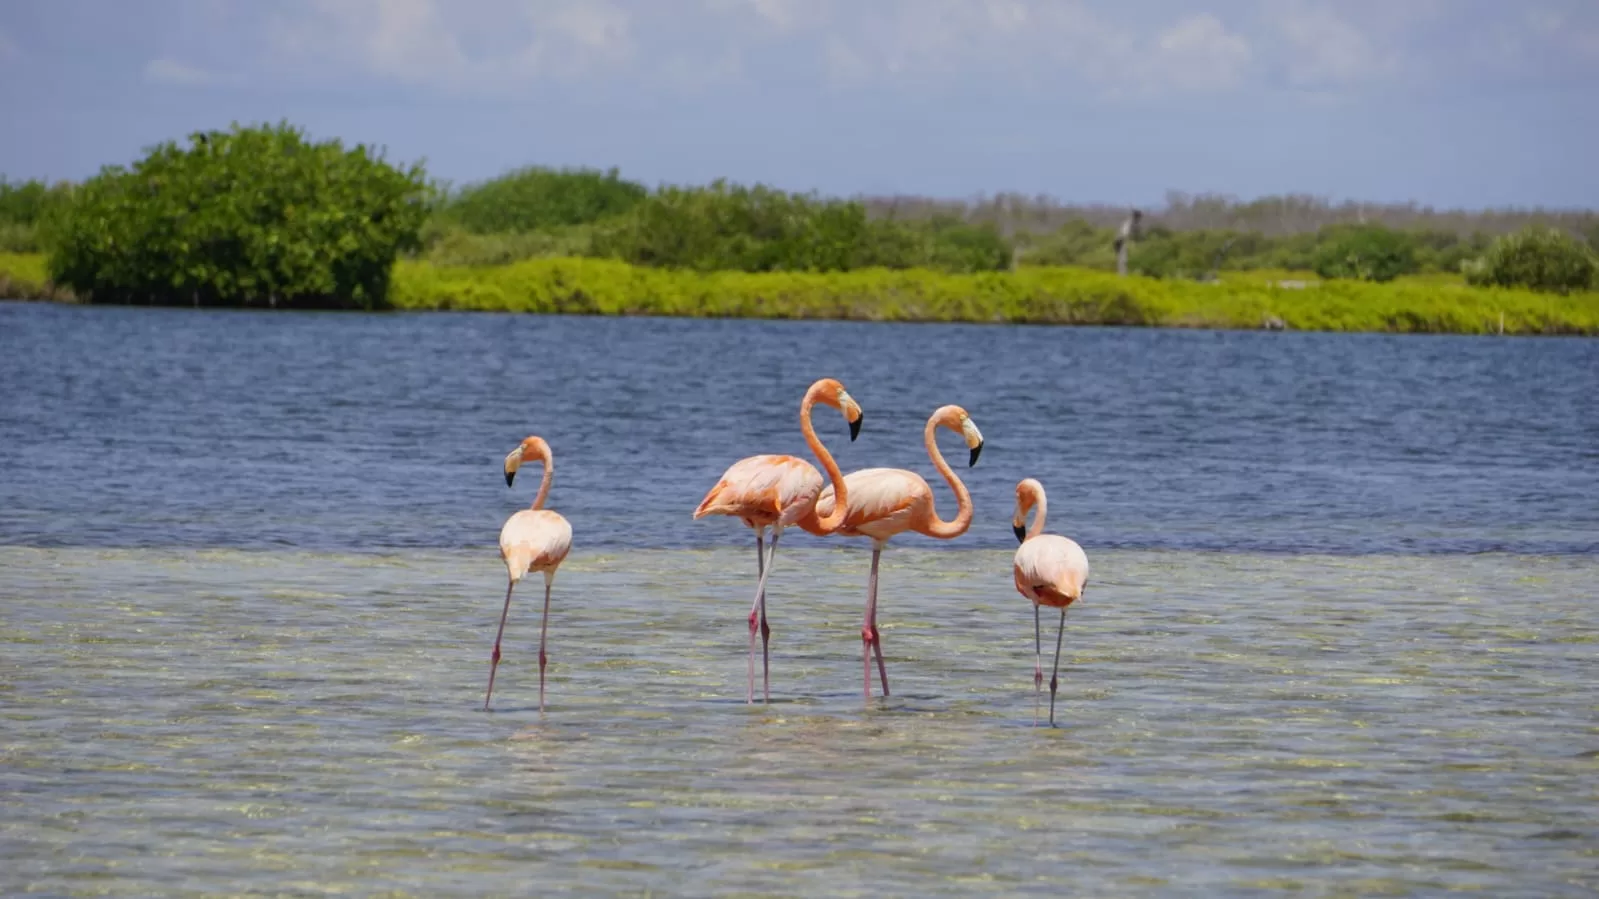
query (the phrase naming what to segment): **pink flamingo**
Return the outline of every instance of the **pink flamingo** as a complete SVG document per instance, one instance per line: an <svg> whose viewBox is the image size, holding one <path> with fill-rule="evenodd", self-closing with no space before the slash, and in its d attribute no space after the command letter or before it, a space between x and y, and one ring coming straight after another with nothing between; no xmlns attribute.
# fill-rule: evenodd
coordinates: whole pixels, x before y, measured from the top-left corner
<svg viewBox="0 0 1599 899"><path fill-rule="evenodd" d="M1040 606L1047 605L1061 610L1054 664L1050 681L1050 706L1049 723L1054 726L1053 713L1058 680L1058 666L1067 607L1081 598L1089 580L1089 564L1083 549L1074 541L1063 536L1043 533L1047 504L1044 488L1038 480L1028 477L1017 484L1013 530L1021 544L1013 558L1013 574L1016 590L1033 602L1035 613L1035 726L1037 714L1037 698L1042 684ZM1027 512L1036 508L1031 527L1024 530Z"/></svg>
<svg viewBox="0 0 1599 899"><path fill-rule="evenodd" d="M546 655L545 647L551 588L557 568L568 554L571 544L572 530L567 520L559 513L542 508L551 486L553 471L553 459L549 445L539 436L529 436L504 459L504 470L506 485L511 487L516 472L525 461L541 461L544 467L539 489L531 507L513 514L505 523L500 534L500 554L508 570L509 582L499 627L491 658L491 668L484 709L488 710L496 670L501 658L501 643L513 589L524 575L536 571L543 573L545 582L544 608L539 647L540 711L544 711Z"/></svg>
<svg viewBox="0 0 1599 899"><path fill-rule="evenodd" d="M757 628L762 638L764 699L769 702L769 626L766 615L765 590L779 537L785 527L797 524L818 535L829 534L843 522L842 513L818 519L815 508L823 480L816 467L793 455L763 454L743 458L728 468L694 511L694 520L712 514L736 516L756 532L758 577L755 600L750 613L748 704L753 702L754 644ZM834 460L815 434L811 421L812 408L817 402L839 409L848 423L851 442L857 438L864 414L838 380L824 377L811 384L800 403L800 424L805 441L834 484L841 484L841 474ZM766 528L772 528L771 550L762 550ZM847 498L847 489L840 485L839 494Z"/></svg>
<svg viewBox="0 0 1599 899"><path fill-rule="evenodd" d="M853 471L842 479L835 499L831 486L823 491L817 502L816 512L831 519L838 509L847 509L837 533L847 536L865 536L874 540L865 615L862 631L865 696L869 701L871 680L871 655L875 653L884 695L890 695L876 617L879 560L889 538L908 530L939 539L952 539L966 533L974 516L970 493L941 455L934 436L939 426L961 433L970 451L968 467L975 465L983 445L982 434L964 409L954 404L938 408L927 421L923 438L929 457L955 493L958 511L952 521L941 520L935 510L931 488L922 477L909 470L876 468Z"/></svg>

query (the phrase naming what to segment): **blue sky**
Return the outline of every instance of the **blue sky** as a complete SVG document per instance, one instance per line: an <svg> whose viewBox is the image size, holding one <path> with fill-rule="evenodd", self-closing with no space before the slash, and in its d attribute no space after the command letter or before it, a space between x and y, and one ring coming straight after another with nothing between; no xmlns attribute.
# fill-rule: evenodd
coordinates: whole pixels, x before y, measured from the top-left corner
<svg viewBox="0 0 1599 899"><path fill-rule="evenodd" d="M833 193L904 193L960 198L1006 190L1083 202L1158 203L1168 189L1250 196L1285 192L1452 207L1516 206L1599 207L1599 3L1594 0L1120 0L261 0L8 0L0 5L0 172L12 177L82 178L106 163L131 161L150 143L231 122L288 119L318 136L383 144L397 161L425 158L430 174L460 183L526 164L616 166L646 183L704 181L719 176Z"/></svg>

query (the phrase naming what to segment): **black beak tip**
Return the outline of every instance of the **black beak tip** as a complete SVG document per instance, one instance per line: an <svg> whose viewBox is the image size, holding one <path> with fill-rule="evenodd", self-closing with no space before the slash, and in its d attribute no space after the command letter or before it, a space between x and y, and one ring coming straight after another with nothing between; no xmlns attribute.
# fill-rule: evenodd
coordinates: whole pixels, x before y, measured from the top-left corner
<svg viewBox="0 0 1599 899"><path fill-rule="evenodd" d="M850 440L855 441L861 429L862 424L864 417L864 413L849 423Z"/></svg>
<svg viewBox="0 0 1599 899"><path fill-rule="evenodd" d="M980 443L972 448L971 447L968 467L971 467L975 465L983 448L984 444Z"/></svg>
<svg viewBox="0 0 1599 899"><path fill-rule="evenodd" d="M505 474L505 481L507 486L510 487L513 483L515 472L513 471L507 471Z"/></svg>
<svg viewBox="0 0 1599 899"><path fill-rule="evenodd" d="M1026 534L1025 528L1023 526L1013 525L1013 532L1018 540L1020 542L1024 542Z"/></svg>

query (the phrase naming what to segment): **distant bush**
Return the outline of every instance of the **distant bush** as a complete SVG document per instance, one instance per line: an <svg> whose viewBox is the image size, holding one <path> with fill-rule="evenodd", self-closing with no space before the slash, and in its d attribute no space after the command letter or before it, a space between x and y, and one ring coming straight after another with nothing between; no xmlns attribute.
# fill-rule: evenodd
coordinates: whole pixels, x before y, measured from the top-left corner
<svg viewBox="0 0 1599 899"><path fill-rule="evenodd" d="M420 257L439 265L479 266L508 264L534 258L587 256L592 243L591 231L586 225L550 231L475 234L458 226L431 219L422 229Z"/></svg>
<svg viewBox="0 0 1599 899"><path fill-rule="evenodd" d="M1030 267L1017 272L962 274L878 268L832 273L665 270L602 259L541 259L492 268L446 268L409 260L397 266L393 299L398 308L480 310L568 314L1041 323L1243 328L1259 328L1270 316L1303 330L1462 333L1495 333L1501 324L1511 334L1599 334L1599 294L1583 294L1554 299L1525 290L1482 290L1469 287L1332 281L1303 289L1281 289L1254 278L1210 283L1130 277L1078 268Z"/></svg>
<svg viewBox="0 0 1599 899"><path fill-rule="evenodd" d="M437 215L475 234L520 233L589 224L624 213L644 199L648 192L643 185L622 179L615 167L605 172L586 168L556 170L542 167L526 167L446 195L438 205Z"/></svg>
<svg viewBox="0 0 1599 899"><path fill-rule="evenodd" d="M1592 249L1559 229L1532 226L1494 241L1481 259L1466 264L1462 269L1469 284L1483 286L1520 287L1539 291L1564 293L1599 286L1599 263Z"/></svg>
<svg viewBox="0 0 1599 899"><path fill-rule="evenodd" d="M824 201L813 195L788 193L762 185L748 186L730 184L720 179L703 188L662 187L634 206L628 213L595 230L593 255L619 259L639 265L707 271L846 270L859 264L869 230L863 205L837 200Z"/></svg>
<svg viewBox="0 0 1599 899"><path fill-rule="evenodd" d="M11 181L0 175L0 252L17 253L37 252L41 249L36 226L41 219L65 203L70 196L72 185L64 181L50 186L39 180Z"/></svg>
<svg viewBox="0 0 1599 899"><path fill-rule="evenodd" d="M1324 241L1318 249L1312 267L1320 277L1331 279L1349 279L1380 282L1390 281L1400 275L1417 272L1414 239L1408 234L1376 226L1338 226L1323 230Z"/></svg>
<svg viewBox="0 0 1599 899"><path fill-rule="evenodd" d="M130 168L109 166L74 190L71 200L44 222L51 278L92 302L215 305L268 304L282 306L373 308L382 305L397 253L416 246L427 199L421 166L398 170L361 145L346 150L337 140L310 144L299 131L285 124L192 134L187 150L170 141L157 146Z"/></svg>
<svg viewBox="0 0 1599 899"><path fill-rule="evenodd" d="M0 225L14 225L33 226L54 209L59 208L70 196L73 186L67 181L48 186L40 180L11 181L0 175Z"/></svg>

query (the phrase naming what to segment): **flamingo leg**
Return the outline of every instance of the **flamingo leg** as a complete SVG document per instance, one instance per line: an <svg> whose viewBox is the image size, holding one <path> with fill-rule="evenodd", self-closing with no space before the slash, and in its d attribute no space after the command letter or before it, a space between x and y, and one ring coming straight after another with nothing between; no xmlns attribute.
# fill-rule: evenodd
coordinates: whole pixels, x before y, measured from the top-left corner
<svg viewBox="0 0 1599 899"><path fill-rule="evenodd" d="M1050 681L1050 700L1049 719L1050 725L1054 727L1053 715L1058 679L1058 669L1061 646L1064 630L1065 607L1061 608L1060 625L1057 637L1057 643L1052 674Z"/></svg>
<svg viewBox="0 0 1599 899"><path fill-rule="evenodd" d="M761 565L757 589L750 615L749 660L748 672L747 703L753 703L754 665L754 641L757 630L765 623L765 591L767 580L775 559L775 551L781 531L780 527L773 530L770 548L767 552L765 563ZM765 664L764 656L766 644L763 639L763 668ZM769 686L766 696L769 702Z"/></svg>
<svg viewBox="0 0 1599 899"><path fill-rule="evenodd" d="M770 703L769 676L769 640L771 630L766 615L766 596L763 588L756 601L759 613L759 625L762 641L763 697L766 702ZM764 570L763 545L764 527L758 529L756 534L758 565L758 575ZM750 648L751 666L753 666L753 642L755 630L757 626L756 611L752 610L750 622L751 632L751 644Z"/></svg>
<svg viewBox="0 0 1599 899"><path fill-rule="evenodd" d="M484 711L489 710L489 702L491 695L497 667L501 659L501 643L508 613L512 593L516 581L509 581L504 607L491 657L491 670L485 700Z"/></svg>
<svg viewBox="0 0 1599 899"><path fill-rule="evenodd" d="M869 578L867 607L862 631L863 647L864 691L866 700L870 698L871 672L871 657L875 653L884 696L890 695L885 666L881 649L880 633L877 626L876 609L879 565L881 552L881 546L874 546Z"/></svg>
<svg viewBox="0 0 1599 899"><path fill-rule="evenodd" d="M1041 640L1040 607L1036 601L1034 604L1035 616L1035 719L1034 723L1036 728L1041 696L1042 685L1041 658Z"/></svg>
<svg viewBox="0 0 1599 899"><path fill-rule="evenodd" d="M544 607L541 625L539 656L540 688L539 697L541 714L544 710L545 702L545 673L547 658L545 650L547 631L547 627L553 572L545 572L545 592Z"/></svg>

